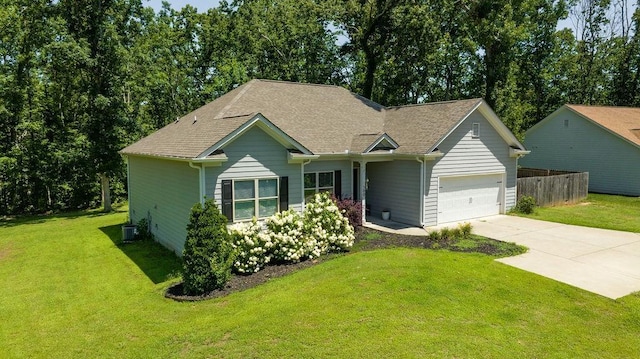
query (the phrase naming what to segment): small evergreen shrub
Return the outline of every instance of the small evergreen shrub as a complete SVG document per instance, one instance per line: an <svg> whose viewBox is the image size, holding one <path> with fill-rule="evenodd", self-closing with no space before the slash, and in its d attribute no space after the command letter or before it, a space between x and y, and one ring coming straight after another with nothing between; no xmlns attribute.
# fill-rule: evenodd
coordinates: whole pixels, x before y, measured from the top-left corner
<svg viewBox="0 0 640 359"><path fill-rule="evenodd" d="M533 213L536 206L536 199L530 196L522 196L517 202L516 206L514 207L514 211L520 213L526 214L530 214Z"/></svg>
<svg viewBox="0 0 640 359"><path fill-rule="evenodd" d="M349 220L349 224L356 229L361 228L363 220L362 215L362 204L360 201L356 201L350 198L340 199L333 197L332 198L337 205L343 215Z"/></svg>
<svg viewBox="0 0 640 359"><path fill-rule="evenodd" d="M273 249L273 244L272 239L269 233L263 231L262 227L255 219L251 222L239 223L235 224L229 228L231 243L235 253L233 268L235 272L243 274L248 274L257 272L269 263L271 260Z"/></svg>
<svg viewBox="0 0 640 359"><path fill-rule="evenodd" d="M192 207L189 224L187 226L187 236L183 253L183 286L186 295L201 295L217 289L222 289L230 278L233 259L233 251L226 226L227 220L212 200L207 200L203 207L199 202Z"/></svg>
<svg viewBox="0 0 640 359"><path fill-rule="evenodd" d="M147 218L141 218L136 225L136 230L135 239L140 240L153 240L154 237L150 230L150 224Z"/></svg>

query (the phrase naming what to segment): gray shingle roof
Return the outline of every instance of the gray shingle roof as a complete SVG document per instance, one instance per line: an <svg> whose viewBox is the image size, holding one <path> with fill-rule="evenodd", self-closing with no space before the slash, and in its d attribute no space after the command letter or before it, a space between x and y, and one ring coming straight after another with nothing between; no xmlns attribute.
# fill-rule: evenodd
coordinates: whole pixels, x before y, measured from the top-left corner
<svg viewBox="0 0 640 359"><path fill-rule="evenodd" d="M424 154L444 137L482 101L481 99L472 99L468 100L450 101L386 108L385 132L400 144L397 153L409 153Z"/></svg>
<svg viewBox="0 0 640 359"><path fill-rule="evenodd" d="M399 144L396 153L424 154L472 110L481 100L477 99L387 108L340 87L264 80L253 80L248 82L122 150L120 153L183 158L195 158L259 113L284 132L315 154L344 153L348 151L361 153L385 132Z"/></svg>

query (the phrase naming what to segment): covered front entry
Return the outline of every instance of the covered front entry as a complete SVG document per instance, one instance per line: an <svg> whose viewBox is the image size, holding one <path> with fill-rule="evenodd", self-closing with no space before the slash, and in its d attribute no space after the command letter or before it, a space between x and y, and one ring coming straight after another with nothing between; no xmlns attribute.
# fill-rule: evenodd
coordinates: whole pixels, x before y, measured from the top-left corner
<svg viewBox="0 0 640 359"><path fill-rule="evenodd" d="M503 180L504 174L500 174L459 176L451 177L439 177L438 207L438 216L437 220L438 224L461 221L476 218L494 215L501 213L502 206L504 202Z"/></svg>

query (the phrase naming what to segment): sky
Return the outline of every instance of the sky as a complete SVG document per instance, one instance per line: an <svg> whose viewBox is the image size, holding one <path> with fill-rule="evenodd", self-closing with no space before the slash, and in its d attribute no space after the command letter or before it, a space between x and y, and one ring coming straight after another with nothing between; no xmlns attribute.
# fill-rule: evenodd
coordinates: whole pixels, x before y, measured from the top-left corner
<svg viewBox="0 0 640 359"><path fill-rule="evenodd" d="M185 5L189 4L194 7L198 10L198 12L204 13L209 9L218 6L219 2L218 0L165 0L171 4L172 9L182 9ZM151 6L156 12L161 9L163 0L141 0L144 7Z"/></svg>
<svg viewBox="0 0 640 359"><path fill-rule="evenodd" d="M220 0L165 0L170 3L172 8L177 9L182 9L185 5L189 4L197 9L199 12L204 13L209 9L218 6ZM149 6L153 7L156 12L160 10L162 5L162 0L143 0L143 6ZM565 28L574 29L574 25L570 19L566 19L560 21L557 28L560 29ZM635 8L635 1L629 1L628 5L630 9L630 14Z"/></svg>

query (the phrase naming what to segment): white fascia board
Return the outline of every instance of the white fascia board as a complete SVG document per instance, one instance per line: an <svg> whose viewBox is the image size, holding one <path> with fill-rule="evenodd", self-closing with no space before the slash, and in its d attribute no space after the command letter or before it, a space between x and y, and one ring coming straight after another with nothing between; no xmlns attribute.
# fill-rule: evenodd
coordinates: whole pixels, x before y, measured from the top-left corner
<svg viewBox="0 0 640 359"><path fill-rule="evenodd" d="M297 141L276 126L260 113L257 113L242 125L200 154L197 158L204 158L217 150L221 149L236 139L255 126L259 127L286 148L292 146L301 153L311 155L313 153Z"/></svg>
<svg viewBox="0 0 640 359"><path fill-rule="evenodd" d="M182 162L203 163L207 165L215 166L227 161L228 159L224 154L216 156L212 158L195 158L177 157L156 155L146 154L142 154L128 153L124 156L129 157L136 157L154 159Z"/></svg>
<svg viewBox="0 0 640 359"><path fill-rule="evenodd" d="M521 150L526 151L524 145L518 141L518 140L508 127L503 123L495 113L483 99L477 108L486 119L491 123L494 128L507 143L511 146L517 147Z"/></svg>

